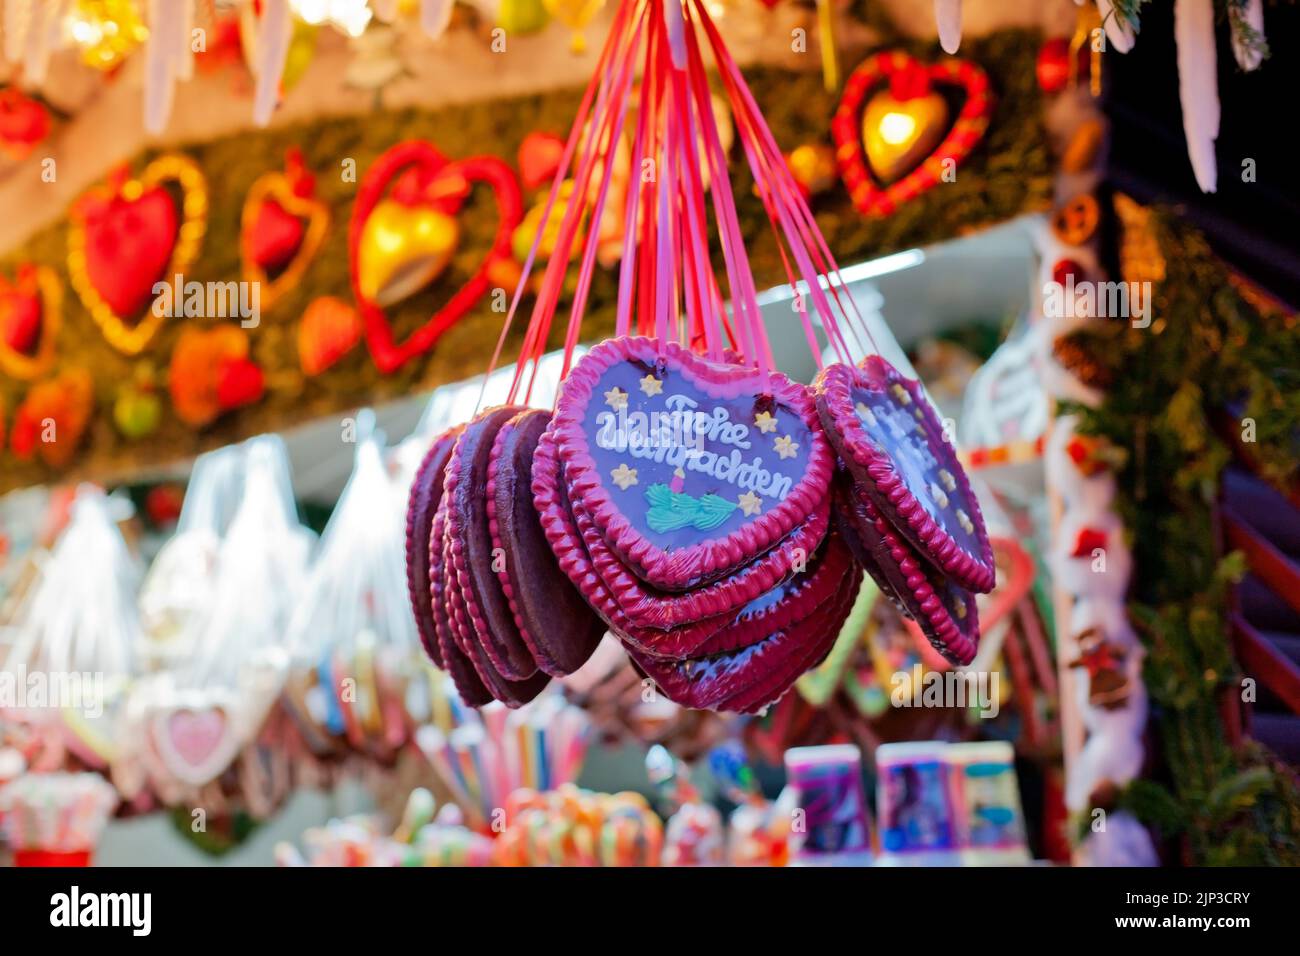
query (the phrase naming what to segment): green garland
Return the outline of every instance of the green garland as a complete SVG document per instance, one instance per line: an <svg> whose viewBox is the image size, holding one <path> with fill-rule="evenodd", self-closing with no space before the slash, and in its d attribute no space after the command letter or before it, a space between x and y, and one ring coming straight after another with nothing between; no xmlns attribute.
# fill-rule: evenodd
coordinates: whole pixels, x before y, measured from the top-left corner
<svg viewBox="0 0 1300 956"><path fill-rule="evenodd" d="M1245 570L1241 555L1218 556L1212 506L1231 451L1213 428L1213 417L1246 396L1246 414L1257 422L1257 451L1263 475L1282 486L1300 479L1294 436L1300 432L1300 340L1294 316L1261 315L1229 284L1226 271L1200 234L1166 210L1157 210L1151 223L1167 264L1167 278L1156 287L1152 326L1139 330L1124 322L1106 323L1075 337L1111 375L1104 402L1097 410L1073 405L1083 433L1101 436L1122 453L1116 474L1119 511L1129 535L1136 570L1129 612L1147 651L1143 676L1154 708L1169 783L1142 780L1131 785L1118 801L1167 837L1183 837L1190 863L1206 865L1300 865L1300 795L1293 777L1257 744L1234 752L1225 739L1218 707L1226 695L1240 695L1241 679L1227 639L1227 591Z"/></svg>
<svg viewBox="0 0 1300 956"><path fill-rule="evenodd" d="M138 362L149 362L165 392L166 365L184 322L167 322L141 360L123 357L108 347L70 287L66 291L57 369L83 367L93 372L97 407L78 460L69 472L55 475L38 462L21 462L7 449L0 451L0 490L59 478L88 477L103 481L129 476L145 465L181 458L251 435L466 378L483 370L500 331L502 317L485 301L447 332L429 353L389 376L380 376L363 345L316 379L304 377L297 367L296 320L311 300L324 294L350 299L345 229L357 186L338 175L344 158L354 159L359 177L385 149L406 138L427 138L452 158L489 153L513 161L523 137L534 129L565 133L579 104L580 90L563 91L425 111L380 112L261 131L180 147L200 164L208 178L212 212L201 255L186 277L200 282L237 279L239 218L244 195L258 174L281 168L287 148L301 145L317 178L317 195L332 208L334 222L324 246L298 288L284 298L252 334L252 356L267 373L268 391L261 403L230 413L199 433L188 428L166 409L159 429L147 438L131 442L116 431L110 410L119 384L131 380ZM886 220L866 221L856 213L840 185L814 201L814 211L830 246L844 265L914 245L942 241L1049 205L1053 170L1042 122L1042 100L1032 77L1041 35L1027 31L1008 31L970 41L962 52L988 70L999 96L988 136L950 182L920 197ZM829 123L839 97L823 90L820 73L756 67L745 72L779 143L787 150L806 142L829 142ZM497 221L489 197L479 190L461 215L463 240L451 266L434 287L391 310L391 322L401 339L464 282L488 246ZM738 151L733 163L738 212L759 288L786 281L768 223ZM52 266L66 287L66 219L61 219L0 259L0 271L8 274L25 260ZM613 331L617 287L615 271L597 270L583 327L583 339L594 340ZM29 386L0 376L0 405L10 421ZM504 355L511 360L527 322L520 320ZM911 44L906 48L923 57L938 55L933 44ZM562 345L562 324L557 323L550 347ZM155 154L149 153L132 163L137 171Z"/></svg>

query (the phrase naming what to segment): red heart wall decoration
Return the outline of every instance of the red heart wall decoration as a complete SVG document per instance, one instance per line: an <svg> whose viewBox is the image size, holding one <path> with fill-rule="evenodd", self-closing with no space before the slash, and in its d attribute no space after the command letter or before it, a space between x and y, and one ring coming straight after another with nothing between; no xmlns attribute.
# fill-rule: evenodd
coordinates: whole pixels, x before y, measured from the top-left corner
<svg viewBox="0 0 1300 956"><path fill-rule="evenodd" d="M330 223L330 208L314 196L315 177L306 169L300 150L290 150L284 172L274 171L261 175L250 187L242 209L240 243L243 280L260 286L260 306L268 311L291 289L297 285L324 242Z"/></svg>
<svg viewBox="0 0 1300 956"><path fill-rule="evenodd" d="M390 374L412 359L427 352L444 332L459 319L489 290L489 275L496 261L510 257L510 237L522 214L522 201L518 183L510 167L495 157L476 157L450 162L431 144L423 141L409 141L395 145L377 159L361 183L349 228L349 261L354 295L362 316L368 348L381 374ZM401 179L405 190L414 180L423 183L428 201L454 213L474 182L490 186L498 208L499 222L492 246L469 281L407 339L397 343L384 310L362 291L359 258L362 234L368 218L394 182ZM413 169L418 172L416 179L401 175ZM413 197L404 194L402 201L409 204Z"/></svg>
<svg viewBox="0 0 1300 956"><path fill-rule="evenodd" d="M0 274L0 371L17 379L32 380L45 373L53 364L61 309L62 289L54 272L49 268L25 264L19 268L13 284Z"/></svg>
<svg viewBox="0 0 1300 956"><path fill-rule="evenodd" d="M120 174L84 195L73 208L68 241L68 267L72 285L111 346L128 355L139 354L154 337L165 316L152 308L155 284L183 273L197 257L206 227L208 202L204 176L194 161L179 155L165 155L151 162L138 179L126 179ZM173 183L183 194L180 211L164 184Z"/></svg>
<svg viewBox="0 0 1300 956"><path fill-rule="evenodd" d="M846 83L841 103L832 121L832 132L836 145L836 158L842 177L856 208L865 215L880 217L892 214L899 205L940 183L951 164L961 164L985 135L994 104L988 75L980 67L967 60L952 58L927 66L903 51L891 50L872 55L855 70ZM862 136L863 116L874 98L887 96L901 102L927 95L935 88L957 90L964 98L956 118L946 135L921 163L886 185L884 178L870 167ZM914 134L906 119L900 120L902 131L891 130L887 139L898 140Z"/></svg>

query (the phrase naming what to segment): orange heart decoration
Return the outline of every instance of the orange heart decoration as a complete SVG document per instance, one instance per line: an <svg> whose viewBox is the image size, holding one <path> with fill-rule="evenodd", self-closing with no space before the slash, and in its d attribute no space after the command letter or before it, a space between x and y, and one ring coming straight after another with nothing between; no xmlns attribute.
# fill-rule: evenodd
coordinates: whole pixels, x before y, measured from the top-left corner
<svg viewBox="0 0 1300 956"><path fill-rule="evenodd" d="M312 301L300 319L298 333L298 347L301 368L307 376L316 376L330 368L352 349L362 336L361 321L350 304L333 297L322 297Z"/></svg>
<svg viewBox="0 0 1300 956"><path fill-rule="evenodd" d="M37 454L50 467L60 469L68 465L76 453L90 419L94 403L94 384L90 373L83 368L62 371L57 377L35 383L16 411L11 436L11 447L17 457L27 461Z"/></svg>
<svg viewBox="0 0 1300 956"><path fill-rule="evenodd" d="M303 167L300 153L293 151L287 160L285 172L269 172L259 177L250 187L242 209L240 245L242 278L246 282L259 284L261 309L270 310L283 295L297 285L324 242L330 222L330 208L314 196L314 179ZM273 237L271 248L264 248L258 240L273 232L281 233L278 243Z"/></svg>
<svg viewBox="0 0 1300 956"><path fill-rule="evenodd" d="M208 425L223 412L245 402L233 403L228 395L223 396L223 383L229 389L232 374L243 382L251 371L248 334L240 327L230 324L220 324L207 329L190 326L183 330L174 349L168 375L168 385L175 413L187 425L198 429Z"/></svg>
<svg viewBox="0 0 1300 956"><path fill-rule="evenodd" d="M987 73L970 61L950 57L929 67L904 52L895 50L870 55L850 76L832 124L838 167L855 207L865 215L878 217L892 214L898 206L943 181L944 175L964 161L984 136L993 109L993 97ZM945 90L964 98L955 120L937 145L932 145L948 113Z"/></svg>
<svg viewBox="0 0 1300 956"><path fill-rule="evenodd" d="M52 268L25 264L19 268L16 279L12 284L0 275L0 370L14 378L22 380L35 379L49 370L55 358L55 344L61 316L62 289Z"/></svg>
<svg viewBox="0 0 1300 956"><path fill-rule="evenodd" d="M90 189L74 206L68 238L68 266L71 283L108 342L126 355L138 354L150 343L165 317L150 292L157 283L183 273L197 258L206 228L208 212L207 184L199 167L189 158L171 153L151 161L140 177ZM172 197L162 187L173 183L182 193L180 224L176 224ZM125 306L136 312L141 302L148 304L141 315L122 314ZM141 269L140 255L149 260L148 269ZM171 250L164 258L158 251Z"/></svg>

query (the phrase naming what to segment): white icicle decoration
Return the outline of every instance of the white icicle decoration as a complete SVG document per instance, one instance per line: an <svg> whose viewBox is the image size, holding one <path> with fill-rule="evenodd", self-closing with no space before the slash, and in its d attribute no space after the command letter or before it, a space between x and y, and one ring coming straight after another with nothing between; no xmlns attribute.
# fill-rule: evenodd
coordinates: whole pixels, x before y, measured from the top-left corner
<svg viewBox="0 0 1300 956"><path fill-rule="evenodd" d="M1217 61L1216 57L1213 0L1176 0L1174 29L1176 42L1181 106L1189 158L1199 187L1206 193L1216 192L1217 168L1215 145L1219 130L1220 106L1217 89Z"/></svg>
<svg viewBox="0 0 1300 956"><path fill-rule="evenodd" d="M279 99L279 89L291 37L288 0L265 0L257 31L256 82L253 118L256 126L267 126Z"/></svg>
<svg viewBox="0 0 1300 956"><path fill-rule="evenodd" d="M185 0L182 5L183 12L178 40L176 71L178 79L182 81L188 81L192 79L194 74L194 49L193 42L195 26L195 0Z"/></svg>
<svg viewBox="0 0 1300 956"><path fill-rule="evenodd" d="M56 34L57 30L51 30L51 20L57 27L59 12L55 7L60 4L38 4L28 9L28 18L26 22L25 47L23 58L23 70L25 81L34 86L40 86L45 80L49 59L51 34Z"/></svg>
<svg viewBox="0 0 1300 956"><path fill-rule="evenodd" d="M1127 53L1132 49L1134 42L1134 32L1131 24L1121 22L1114 13L1113 0L1097 0L1097 6L1108 41L1115 50L1120 53Z"/></svg>
<svg viewBox="0 0 1300 956"><path fill-rule="evenodd" d="M185 28L187 0L178 3L173 0L151 0L149 8L149 34L146 47L146 66L144 82L144 126L150 134L158 135L166 128L174 100L174 88L183 47L188 48L188 39Z"/></svg>
<svg viewBox="0 0 1300 956"><path fill-rule="evenodd" d="M5 0L3 11L3 30L4 38L3 53L5 61L9 63L17 63L23 56L27 32L31 23L33 0Z"/></svg>
<svg viewBox="0 0 1300 956"><path fill-rule="evenodd" d="M941 46L945 52L951 55L956 54L959 48L961 37L961 0L935 0L934 5L938 34Z"/></svg>
<svg viewBox="0 0 1300 956"><path fill-rule="evenodd" d="M446 31L450 24L454 4L452 0L421 0L420 7L420 20L421 28L430 39L437 39Z"/></svg>
<svg viewBox="0 0 1300 956"><path fill-rule="evenodd" d="M1239 66L1246 71L1253 71L1259 67L1263 59L1263 55L1257 44L1262 42L1264 38L1263 0L1245 0L1238 13L1230 18L1233 53ZM1256 43L1252 43L1248 37L1242 34L1242 23L1253 32Z"/></svg>

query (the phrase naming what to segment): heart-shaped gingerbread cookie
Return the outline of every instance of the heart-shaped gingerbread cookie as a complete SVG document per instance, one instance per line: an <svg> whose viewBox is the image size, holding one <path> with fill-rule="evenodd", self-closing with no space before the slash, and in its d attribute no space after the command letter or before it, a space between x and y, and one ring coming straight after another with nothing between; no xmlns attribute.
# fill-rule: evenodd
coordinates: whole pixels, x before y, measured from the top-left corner
<svg viewBox="0 0 1300 956"><path fill-rule="evenodd" d="M824 368L817 381L817 406L828 434L847 468L884 518L937 568L972 590L987 591L993 587L995 572L992 553L978 503L956 454L918 382L905 377L880 356L870 356L858 368L839 363Z"/></svg>
<svg viewBox="0 0 1300 956"><path fill-rule="evenodd" d="M665 590L685 590L715 579L763 555L826 501L834 459L808 391L778 373L708 362L675 344L634 337L605 341L591 350L573 369L558 400L552 426L571 499L580 505L617 557L647 583Z"/></svg>

